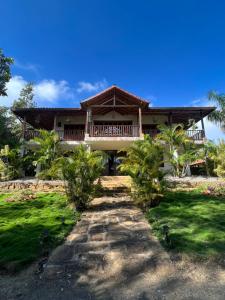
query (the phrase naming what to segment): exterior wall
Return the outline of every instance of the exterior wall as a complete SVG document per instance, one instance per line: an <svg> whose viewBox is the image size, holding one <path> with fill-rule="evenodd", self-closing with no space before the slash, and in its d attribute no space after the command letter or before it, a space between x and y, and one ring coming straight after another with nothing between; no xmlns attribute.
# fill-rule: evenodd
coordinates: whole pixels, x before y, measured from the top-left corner
<svg viewBox="0 0 225 300"><path fill-rule="evenodd" d="M164 123L169 121L168 120L167 116L163 115L143 115L142 118L142 123L143 125L152 124L156 124L156 125Z"/></svg>
<svg viewBox="0 0 225 300"><path fill-rule="evenodd" d="M133 124L131 125L138 125L138 114L136 115L122 115L116 112L111 111L111 112L108 113L104 115L93 115L93 121L132 121Z"/></svg>
<svg viewBox="0 0 225 300"><path fill-rule="evenodd" d="M95 121L132 121L133 126L134 125L138 125L139 124L138 115L122 115L116 112L112 111L104 115L93 115L92 120ZM65 124L85 124L86 120L86 116L85 115L83 116L57 116L56 119L56 130L63 130ZM151 115L142 115L142 123L143 125L152 124L161 124L167 122L168 122L168 120L167 116L163 115L159 115L155 116ZM61 127L57 126L58 122L61 122Z"/></svg>
<svg viewBox="0 0 225 300"><path fill-rule="evenodd" d="M56 116L56 126L55 130L63 130L64 128L65 123L66 125L73 124L85 124L86 118L86 116ZM58 127L58 122L61 122L61 127Z"/></svg>

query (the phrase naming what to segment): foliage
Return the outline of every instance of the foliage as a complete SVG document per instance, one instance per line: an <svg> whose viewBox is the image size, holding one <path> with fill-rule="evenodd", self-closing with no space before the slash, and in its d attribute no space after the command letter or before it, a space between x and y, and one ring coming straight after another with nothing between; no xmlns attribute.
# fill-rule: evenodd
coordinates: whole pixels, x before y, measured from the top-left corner
<svg viewBox="0 0 225 300"><path fill-rule="evenodd" d="M207 185L206 187L203 187L203 191L202 193L207 196L208 196L225 197L225 182L223 182L223 183Z"/></svg>
<svg viewBox="0 0 225 300"><path fill-rule="evenodd" d="M28 201L32 200L36 198L36 194L31 190L27 189L28 190L20 190L16 192L15 192L4 200L7 202L19 202Z"/></svg>
<svg viewBox="0 0 225 300"><path fill-rule="evenodd" d="M36 199L27 201L8 202L4 200L10 196L8 194L0 195L0 246L0 269L10 269L17 270L23 268L28 264L52 249L63 241L64 237L68 234L72 227L79 217L79 214L68 207L65 195L57 193L36 193ZM43 237L44 233L47 237L43 245Z"/></svg>
<svg viewBox="0 0 225 300"><path fill-rule="evenodd" d="M2 49L0 49L0 96L7 96L7 92L6 85L10 80L11 78L11 74L10 67L13 62L13 59L5 56Z"/></svg>
<svg viewBox="0 0 225 300"><path fill-rule="evenodd" d="M160 125L159 128L160 132L157 137L158 140L163 141L165 146L164 149L165 156L167 160L172 166L172 172L174 176L178 176L185 175L187 171L189 164L196 159L196 150L194 142L187 135L181 124L169 126L164 125Z"/></svg>
<svg viewBox="0 0 225 300"><path fill-rule="evenodd" d="M205 160L205 167L207 176L213 176L214 174L214 170L216 167L214 158L216 157L217 148L216 144L209 140L202 144L198 152L198 158L201 159Z"/></svg>
<svg viewBox="0 0 225 300"><path fill-rule="evenodd" d="M67 157L62 157L55 161L54 167L59 173L62 179L66 181L66 191L69 201L74 203L76 207L79 211L83 211L87 206L93 195L94 191L94 181L99 178L104 168L104 157L102 151L88 151L84 145L80 145L73 150Z"/></svg>
<svg viewBox="0 0 225 300"><path fill-rule="evenodd" d="M215 173L220 177L225 177L225 142L224 140L220 140L220 141L216 148L216 152L213 158L215 158L214 159L216 163Z"/></svg>
<svg viewBox="0 0 225 300"><path fill-rule="evenodd" d="M33 156L33 163L36 167L40 167L40 172L38 172L38 178L43 179L51 179L55 178L55 176L52 171L52 165L54 160L58 157L60 153L59 146L59 142L60 142L58 134L53 131L39 130L39 136L34 138L33 141L37 143L37 147L34 151Z"/></svg>
<svg viewBox="0 0 225 300"><path fill-rule="evenodd" d="M223 131L225 131L225 94L219 94L214 91L210 91L208 96L209 100L210 100L214 101L217 106L217 110L214 111L209 114L208 119L217 125L220 126Z"/></svg>
<svg viewBox="0 0 225 300"><path fill-rule="evenodd" d="M17 135L15 135L14 128L14 118L10 112L10 111L8 108L4 107L0 107L0 148L5 147L3 146L7 144L11 147L15 147L19 143L19 139Z"/></svg>
<svg viewBox="0 0 225 300"><path fill-rule="evenodd" d="M36 104L34 100L33 84L31 83L27 83L21 91L18 99L13 101L13 109L20 108L32 108L36 107Z"/></svg>
<svg viewBox="0 0 225 300"><path fill-rule="evenodd" d="M163 195L163 190L164 186L163 181L163 174L160 170L160 166L162 162L162 157L160 154L162 150L162 146L150 137L151 136L146 135L143 140L135 141L127 150L127 155L121 158L122 162L119 166L120 171L125 173L131 176L135 188L134 199L136 203L144 208L158 204L160 200Z"/></svg>
<svg viewBox="0 0 225 300"><path fill-rule="evenodd" d="M169 234L173 251L183 254L200 257L224 256L225 250L225 233L224 229L225 223L225 197L213 197L212 195L207 197L198 190L173 192L166 193L164 200L158 207L150 209L148 212L147 217L150 222L154 232L165 247L167 247L162 230L166 224L169 228Z"/></svg>
<svg viewBox="0 0 225 300"><path fill-rule="evenodd" d="M0 150L0 180L8 180L15 179L19 177L21 173L22 160L18 149L10 149L9 146L6 145L3 149Z"/></svg>

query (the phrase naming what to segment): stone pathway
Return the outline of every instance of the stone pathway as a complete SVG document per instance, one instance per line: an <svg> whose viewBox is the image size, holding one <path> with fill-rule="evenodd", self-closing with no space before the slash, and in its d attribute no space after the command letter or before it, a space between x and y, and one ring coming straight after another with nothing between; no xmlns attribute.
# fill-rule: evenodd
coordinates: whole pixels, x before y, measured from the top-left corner
<svg viewBox="0 0 225 300"><path fill-rule="evenodd" d="M103 197L93 201L90 210L83 215L81 220L68 237L66 243L55 250L51 256L42 277L44 281L49 283L48 292L50 296L52 292L55 299L61 299L63 293L65 297L64 299L145 299L144 295L149 288L153 289L158 297L160 293L156 291L158 283L159 276L161 281L165 280L167 275L171 270L171 265L166 253L161 247L156 239L151 235L150 228L143 214L138 208L134 207L128 197ZM59 298L55 295L55 288L59 291ZM42 299L42 289L40 289L40 294L38 298Z"/></svg>

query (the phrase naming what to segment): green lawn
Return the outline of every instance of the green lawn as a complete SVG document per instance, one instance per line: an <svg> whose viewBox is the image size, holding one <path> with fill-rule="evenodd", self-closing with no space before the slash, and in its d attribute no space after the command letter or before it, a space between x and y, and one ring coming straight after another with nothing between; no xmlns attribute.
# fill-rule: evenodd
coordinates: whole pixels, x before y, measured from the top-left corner
<svg viewBox="0 0 225 300"><path fill-rule="evenodd" d="M159 206L151 209L148 211L147 216L152 226L154 232L165 247L171 248L175 251L190 256L197 256L205 258L225 256L225 197L215 198L217 197L202 195L200 191L196 190L194 191L182 192L169 192ZM168 225L170 229L171 245L167 246L165 242L162 232L163 225Z"/></svg>
<svg viewBox="0 0 225 300"><path fill-rule="evenodd" d="M54 193L38 193L36 199L23 202L11 202L9 203L4 200L9 196L7 195L0 195L0 269L13 269L18 270L42 255L46 252L62 242L64 238L72 228L74 224L79 217L79 214L74 212L67 204L65 195Z"/></svg>

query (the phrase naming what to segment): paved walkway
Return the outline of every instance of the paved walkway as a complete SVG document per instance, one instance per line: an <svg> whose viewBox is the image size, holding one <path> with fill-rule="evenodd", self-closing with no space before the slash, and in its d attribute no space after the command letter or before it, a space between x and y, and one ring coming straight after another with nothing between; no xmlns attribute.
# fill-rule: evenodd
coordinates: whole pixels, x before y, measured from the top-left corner
<svg viewBox="0 0 225 300"><path fill-rule="evenodd" d="M147 299L147 293L151 292L158 297L161 292L156 290L160 279L160 286L171 270L171 266L167 254L162 249L158 242L150 233L150 228L142 212L137 208L133 206L128 197L104 197L94 200L89 211L83 214L82 218L68 237L66 243L55 250L51 256L47 266L43 275L44 283L48 282L48 293L55 299L61 299L62 295L67 299ZM45 291L40 286L39 293L39 299L44 298Z"/></svg>

